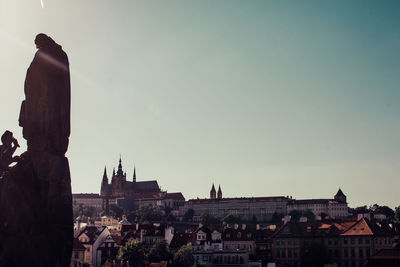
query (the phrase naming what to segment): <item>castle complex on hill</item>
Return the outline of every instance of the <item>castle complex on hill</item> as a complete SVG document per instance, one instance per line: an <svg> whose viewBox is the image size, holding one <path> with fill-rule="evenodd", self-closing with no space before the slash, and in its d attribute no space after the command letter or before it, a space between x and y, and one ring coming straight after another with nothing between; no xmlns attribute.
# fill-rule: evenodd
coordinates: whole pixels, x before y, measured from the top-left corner
<svg viewBox="0 0 400 267"><path fill-rule="evenodd" d="M247 197L223 198L221 186L216 190L214 184L212 184L209 198L199 199L200 198L186 200L181 192L169 193L161 190L156 180L141 181L137 181L136 174L136 169L134 169L132 180L128 181L127 176L122 167L121 159L120 158L117 171L113 170L110 182L105 167L101 185L101 190L100 195L94 194L74 194L74 203L99 207L109 215L109 204L115 204L127 210L135 210L143 206L150 206L157 207L163 210L167 209L172 210L172 214L177 217L183 217L188 210L193 210L193 221L201 221L203 214L207 213L216 217L223 218L228 215L233 215L239 217L243 220L271 221L275 215L287 215L292 211L296 210L301 212L312 211L314 215L333 219L347 217L348 213L347 199L340 188L333 198L323 199L304 199L300 200L287 196Z"/></svg>
<svg viewBox="0 0 400 267"><path fill-rule="evenodd" d="M123 208L136 209L143 205L168 207L174 210L178 210L179 207L184 205L184 196L180 193L169 193L161 190L156 180L142 181L136 181L136 169L134 169L133 177L132 181L127 181L126 172L123 171L121 159L120 158L117 171L116 173L114 168L113 171L110 184L108 178L106 169L105 167L101 185L101 191L100 195L102 202L102 209L108 214L110 204L117 204L121 206L126 206Z"/></svg>

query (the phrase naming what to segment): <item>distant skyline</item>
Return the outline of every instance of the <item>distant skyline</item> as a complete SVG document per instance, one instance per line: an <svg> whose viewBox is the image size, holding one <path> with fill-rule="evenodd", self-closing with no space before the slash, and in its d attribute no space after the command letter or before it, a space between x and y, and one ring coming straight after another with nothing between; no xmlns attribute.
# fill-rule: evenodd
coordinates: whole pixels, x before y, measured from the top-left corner
<svg viewBox="0 0 400 267"><path fill-rule="evenodd" d="M26 1L0 0L0 131L12 130L22 146L16 153L21 154L26 148L18 122L19 109L24 96L24 82L26 71L36 51L33 41L37 33L44 32L60 44L69 56L71 70L72 108L70 145L67 154L70 164L73 193L98 192L105 165L110 177L120 158L130 181L135 167L138 181L157 179L163 190L183 193L186 199L208 197L212 184L221 185L224 197L267 196L292 196L296 198L331 198L341 187L351 207L376 203L393 208L400 205L399 189L400 183L400 1L238 1L234 0L170 1L74 1Z"/></svg>

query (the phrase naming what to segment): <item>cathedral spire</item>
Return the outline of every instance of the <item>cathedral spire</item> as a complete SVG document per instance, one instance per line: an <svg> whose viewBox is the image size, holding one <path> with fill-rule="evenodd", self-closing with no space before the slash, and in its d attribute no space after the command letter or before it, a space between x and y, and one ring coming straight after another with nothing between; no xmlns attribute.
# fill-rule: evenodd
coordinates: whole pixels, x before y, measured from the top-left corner
<svg viewBox="0 0 400 267"><path fill-rule="evenodd" d="M108 177L107 176L106 165L104 169L103 179L103 183L107 183L108 185Z"/></svg>
<svg viewBox="0 0 400 267"><path fill-rule="evenodd" d="M118 176L123 176L122 164L121 157L122 156L120 156L118 168L117 173Z"/></svg>
<svg viewBox="0 0 400 267"><path fill-rule="evenodd" d="M107 194L108 182L107 171L106 173L106 168L105 166L104 171L103 177L101 185L101 190L100 192L102 196L108 195Z"/></svg>
<svg viewBox="0 0 400 267"><path fill-rule="evenodd" d="M217 198L219 199L222 199L222 191L220 185L219 186L217 194Z"/></svg>
<svg viewBox="0 0 400 267"><path fill-rule="evenodd" d="M214 186L214 182L212 185L212 187L210 191L210 197L211 199L215 199L216 197L216 191Z"/></svg>

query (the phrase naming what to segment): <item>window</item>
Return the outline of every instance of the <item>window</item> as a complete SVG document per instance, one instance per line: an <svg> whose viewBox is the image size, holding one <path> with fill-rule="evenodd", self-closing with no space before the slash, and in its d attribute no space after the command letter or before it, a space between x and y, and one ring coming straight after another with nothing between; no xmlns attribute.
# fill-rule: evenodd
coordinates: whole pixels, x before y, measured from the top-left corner
<svg viewBox="0 0 400 267"><path fill-rule="evenodd" d="M360 258L364 257L363 248L359 248L359 256Z"/></svg>

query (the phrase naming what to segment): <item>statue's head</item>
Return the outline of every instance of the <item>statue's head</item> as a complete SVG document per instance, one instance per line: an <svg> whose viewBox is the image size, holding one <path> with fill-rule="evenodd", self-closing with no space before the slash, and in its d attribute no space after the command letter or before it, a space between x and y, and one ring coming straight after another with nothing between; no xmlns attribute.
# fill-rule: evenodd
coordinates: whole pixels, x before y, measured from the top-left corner
<svg viewBox="0 0 400 267"><path fill-rule="evenodd" d="M54 40L50 37L43 33L39 33L36 37L35 39L35 43L37 48L40 49L44 48L49 47L55 44Z"/></svg>
<svg viewBox="0 0 400 267"><path fill-rule="evenodd" d="M11 144L13 140L13 133L7 130L3 133L3 134L1 138L2 143L5 144Z"/></svg>

